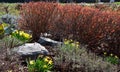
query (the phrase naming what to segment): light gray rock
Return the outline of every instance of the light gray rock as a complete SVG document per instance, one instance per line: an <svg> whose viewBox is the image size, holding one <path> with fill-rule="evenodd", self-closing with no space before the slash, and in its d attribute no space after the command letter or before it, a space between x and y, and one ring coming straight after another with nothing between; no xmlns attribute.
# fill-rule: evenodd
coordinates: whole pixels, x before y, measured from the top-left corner
<svg viewBox="0 0 120 72"><path fill-rule="evenodd" d="M41 37L40 38L38 41L38 43L40 43L42 45L46 46L46 45L50 46L54 46L61 45L63 43L61 42L55 41L49 38Z"/></svg>
<svg viewBox="0 0 120 72"><path fill-rule="evenodd" d="M15 50L18 54L23 55L30 55L28 54L32 55L34 53L38 53L47 54L48 52L48 50L43 46L38 43L34 42L36 43L27 43L23 45L13 49L14 52Z"/></svg>
<svg viewBox="0 0 120 72"><path fill-rule="evenodd" d="M27 43L21 46L13 48L12 51L13 52L19 54L21 56L23 56L21 57L25 59L28 58L34 59L38 57L37 56L40 54L47 55L49 53L47 49L43 46L38 43L34 42L36 43Z"/></svg>

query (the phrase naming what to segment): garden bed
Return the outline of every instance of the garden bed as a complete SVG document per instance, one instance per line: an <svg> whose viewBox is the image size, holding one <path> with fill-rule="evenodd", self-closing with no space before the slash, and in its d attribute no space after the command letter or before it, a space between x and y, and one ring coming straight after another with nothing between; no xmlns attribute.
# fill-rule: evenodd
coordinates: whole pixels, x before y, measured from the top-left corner
<svg viewBox="0 0 120 72"><path fill-rule="evenodd" d="M120 50L119 52L120 46L119 44L120 40L120 23L119 6L117 5L111 4L97 4L93 5L85 4L87 5L79 4L61 4L57 3L39 2L29 2L31 3L19 4L0 4L1 5L0 10L2 10L1 14L0 15L1 16L7 13L11 15L20 16L18 23L14 22L16 24L8 24L13 22L11 21L7 23L3 22L2 21L2 26L8 28L8 30L7 31L1 27L4 33L3 37L0 41L0 72L16 72L20 71L25 72L42 72L46 71L57 72L116 72L120 71L120 54L119 56ZM35 48L40 47L47 51L41 51L43 50L39 49L40 53L36 51L32 53L36 55L39 57L29 60L24 60L22 59L20 54L18 54L23 52L16 53L12 53L12 49L16 49L20 50L21 48L20 46L24 47L28 45L33 51L32 46L32 45L36 45L35 44L39 46L33 48ZM48 38L44 38L49 42L45 43L41 39L39 43L40 36L47 37ZM8 13L6 11L3 6L7 7L7 5L9 6L7 10L8 10ZM28 50L28 55L33 52ZM27 51L23 53L27 54ZM21 7L21 9L18 8Z"/></svg>

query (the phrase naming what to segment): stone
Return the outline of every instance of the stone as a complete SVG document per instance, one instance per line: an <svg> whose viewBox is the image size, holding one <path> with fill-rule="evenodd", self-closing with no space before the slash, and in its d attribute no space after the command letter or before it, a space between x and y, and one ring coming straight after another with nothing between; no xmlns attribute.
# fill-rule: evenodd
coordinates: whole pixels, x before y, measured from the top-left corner
<svg viewBox="0 0 120 72"><path fill-rule="evenodd" d="M49 46L54 46L61 45L63 43L61 42L55 41L49 38L41 37L40 38L38 41L38 43L42 44L40 45Z"/></svg>
<svg viewBox="0 0 120 72"><path fill-rule="evenodd" d="M36 43L27 43L21 46L13 48L12 51L13 52L19 54L22 58L23 59L29 58L34 59L36 59L37 58L39 54L47 55L49 53L47 49L43 46L38 43L34 42Z"/></svg>

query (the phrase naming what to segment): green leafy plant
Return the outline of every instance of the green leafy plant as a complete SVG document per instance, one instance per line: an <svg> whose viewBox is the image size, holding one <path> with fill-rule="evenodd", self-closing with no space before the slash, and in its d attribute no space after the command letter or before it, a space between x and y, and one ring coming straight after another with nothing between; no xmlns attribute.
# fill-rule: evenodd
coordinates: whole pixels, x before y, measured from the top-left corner
<svg viewBox="0 0 120 72"><path fill-rule="evenodd" d="M23 31L21 31L17 30L13 32L12 35L13 36L18 39L25 42L30 41L30 40L32 37L30 34L26 33Z"/></svg>
<svg viewBox="0 0 120 72"><path fill-rule="evenodd" d="M106 61L111 63L112 64L118 64L119 63L119 59L118 56L111 54L110 55L105 57L105 59ZM104 56L105 55L108 53L104 52Z"/></svg>
<svg viewBox="0 0 120 72"><path fill-rule="evenodd" d="M1 41L2 42L7 46L4 47L8 48L12 48L16 46L22 45L24 42L21 41L10 35L9 36L5 36Z"/></svg>
<svg viewBox="0 0 120 72"><path fill-rule="evenodd" d="M37 58L36 60L32 60L28 62L28 68L29 72L46 72L50 71L53 67L53 62L51 58L47 56L44 58Z"/></svg>
<svg viewBox="0 0 120 72"><path fill-rule="evenodd" d="M111 56L107 56L109 57L106 57L106 61L107 61L113 64L118 64L119 63L119 59Z"/></svg>

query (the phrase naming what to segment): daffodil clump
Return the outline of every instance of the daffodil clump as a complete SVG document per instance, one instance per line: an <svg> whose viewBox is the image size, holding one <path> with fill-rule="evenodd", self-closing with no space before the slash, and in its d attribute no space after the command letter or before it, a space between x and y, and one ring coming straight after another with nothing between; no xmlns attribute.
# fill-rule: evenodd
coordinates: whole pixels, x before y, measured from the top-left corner
<svg viewBox="0 0 120 72"><path fill-rule="evenodd" d="M51 57L45 56L47 57L41 58L36 59L38 60L33 60L29 61L28 66L28 68L29 72L47 72L51 70L53 66L53 61Z"/></svg>
<svg viewBox="0 0 120 72"><path fill-rule="evenodd" d="M26 33L23 31L15 30L17 31L12 32L12 36L13 36L22 41L29 41L32 37L30 34Z"/></svg>
<svg viewBox="0 0 120 72"><path fill-rule="evenodd" d="M0 35L4 34L4 28L3 24L0 24Z"/></svg>
<svg viewBox="0 0 120 72"><path fill-rule="evenodd" d="M118 64L119 62L119 57L118 56L111 53L111 54L108 55L110 56L106 56L107 54L107 52L104 52L105 57L106 55L105 59L106 61L111 63L112 64Z"/></svg>
<svg viewBox="0 0 120 72"><path fill-rule="evenodd" d="M68 46L69 47L73 47L71 48L75 47L73 48L79 48L80 44L79 42L73 41L71 38L70 40L64 39L64 45Z"/></svg>

